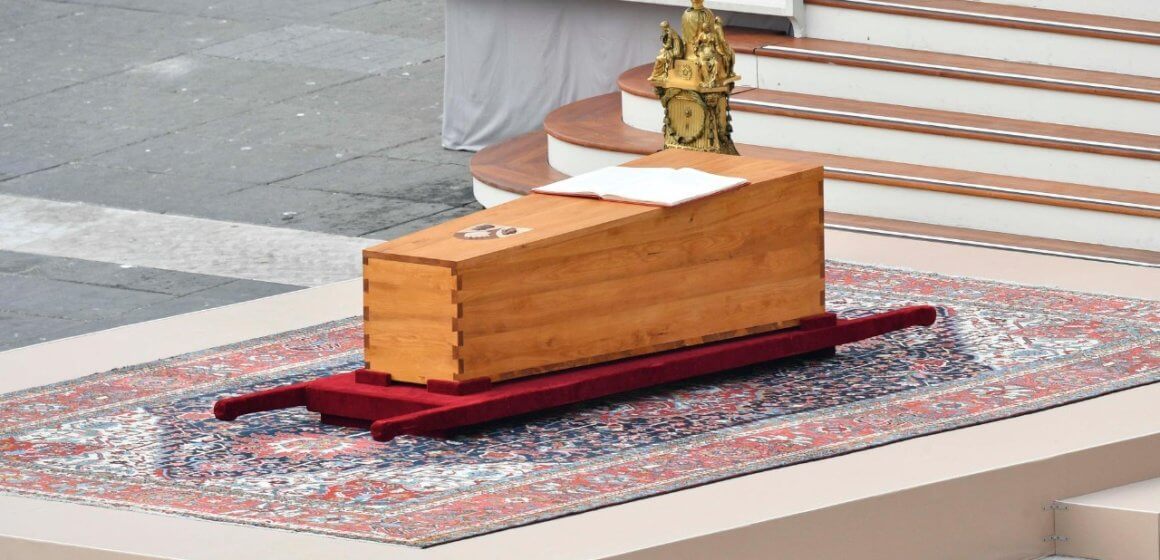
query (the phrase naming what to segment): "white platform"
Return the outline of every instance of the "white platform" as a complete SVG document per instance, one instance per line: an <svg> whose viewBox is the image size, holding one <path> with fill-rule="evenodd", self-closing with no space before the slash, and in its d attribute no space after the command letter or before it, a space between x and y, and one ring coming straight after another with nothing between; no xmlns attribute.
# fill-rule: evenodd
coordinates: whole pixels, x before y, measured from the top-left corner
<svg viewBox="0 0 1160 560"><path fill-rule="evenodd" d="M1154 414L1160 385L1151 385L1021 417L920 438L865 451L761 473L422 550L291 532L16 497L0 497L0 559L83 560L142 557L205 560L228 558L372 558L390 560L485 558L525 559L768 559L773 552L787 558L930 559L1027 559L1051 554L1052 513L1044 507L1055 499L1160 476L1160 415ZM7 392L354 315L361 310L361 281L351 281L0 353L0 391ZM1160 270L829 231L826 239L828 254L835 258L1088 291L1160 298Z"/></svg>
<svg viewBox="0 0 1160 560"><path fill-rule="evenodd" d="M1058 539L1057 552L1073 556L1103 560L1160 560L1160 477L1144 481L1057 501L1055 513L1055 534Z"/></svg>

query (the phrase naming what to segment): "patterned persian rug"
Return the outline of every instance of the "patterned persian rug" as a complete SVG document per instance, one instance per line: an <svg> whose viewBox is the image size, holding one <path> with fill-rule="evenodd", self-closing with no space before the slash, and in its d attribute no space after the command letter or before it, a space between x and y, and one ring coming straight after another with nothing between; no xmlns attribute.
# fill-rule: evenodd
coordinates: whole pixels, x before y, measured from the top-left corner
<svg viewBox="0 0 1160 560"><path fill-rule="evenodd" d="M365 431L321 425L314 414L295 409L250 415L232 423L215 421L210 410L218 398L352 369L361 363L360 321L351 319L0 397L0 492L418 546L428 546L741 475L1009 417L1160 381L1160 303L829 263L829 308L847 317L908 304L928 303L938 306L941 320L932 328L914 328L842 347L835 359L783 361L488 426L443 439L404 436L387 443L374 442Z"/></svg>

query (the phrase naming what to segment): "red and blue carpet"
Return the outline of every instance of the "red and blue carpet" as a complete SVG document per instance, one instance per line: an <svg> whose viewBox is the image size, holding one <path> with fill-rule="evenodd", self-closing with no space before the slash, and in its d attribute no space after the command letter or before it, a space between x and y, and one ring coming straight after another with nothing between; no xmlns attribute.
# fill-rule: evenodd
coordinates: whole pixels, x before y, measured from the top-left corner
<svg viewBox="0 0 1160 560"><path fill-rule="evenodd" d="M1009 417L1160 381L1160 303L832 263L828 267L829 308L847 318L909 304L936 304L941 315L934 327L909 329L842 347L835 358L786 360L478 428L443 439L405 436L380 444L358 430L324 425L302 408L259 413L228 423L213 419L212 404L222 397L322 376L361 365L361 324L352 319L7 395L0 397L0 492L418 546L428 546L723 479Z"/></svg>

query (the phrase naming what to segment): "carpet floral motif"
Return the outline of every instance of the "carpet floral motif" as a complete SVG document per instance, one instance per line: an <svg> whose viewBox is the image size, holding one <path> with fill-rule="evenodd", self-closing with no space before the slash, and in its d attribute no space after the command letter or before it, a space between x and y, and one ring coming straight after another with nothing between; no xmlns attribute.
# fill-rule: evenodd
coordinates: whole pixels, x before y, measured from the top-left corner
<svg viewBox="0 0 1160 560"><path fill-rule="evenodd" d="M842 347L835 358L786 360L476 428L445 439L403 436L387 443L374 442L365 431L322 425L314 414L297 409L254 414L230 423L214 420L211 405L219 398L356 368L361 364L361 323L353 319L0 396L0 492L418 546L428 546L723 479L1044 409L1160 380L1160 303L1010 285L830 262L828 269L828 307L849 318L904 305L930 303L940 310L935 327L909 329Z"/></svg>

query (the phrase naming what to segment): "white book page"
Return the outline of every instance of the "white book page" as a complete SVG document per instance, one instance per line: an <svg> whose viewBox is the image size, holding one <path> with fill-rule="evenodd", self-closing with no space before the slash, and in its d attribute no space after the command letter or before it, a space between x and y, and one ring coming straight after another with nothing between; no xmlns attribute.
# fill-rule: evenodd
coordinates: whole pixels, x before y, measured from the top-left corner
<svg viewBox="0 0 1160 560"><path fill-rule="evenodd" d="M534 192L549 194L595 197L610 200L664 206L673 206L749 183L746 179L712 174L691 168L648 168L608 167L533 189Z"/></svg>

